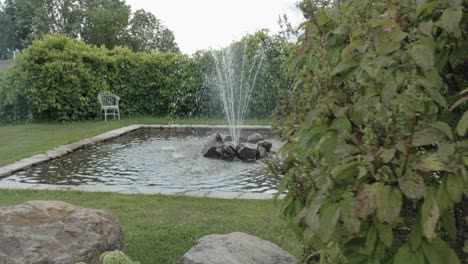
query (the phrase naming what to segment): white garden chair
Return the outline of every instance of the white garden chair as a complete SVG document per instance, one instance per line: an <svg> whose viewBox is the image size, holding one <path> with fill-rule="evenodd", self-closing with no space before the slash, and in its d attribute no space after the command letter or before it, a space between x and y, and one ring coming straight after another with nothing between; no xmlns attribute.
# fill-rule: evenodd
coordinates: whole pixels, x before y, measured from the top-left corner
<svg viewBox="0 0 468 264"><path fill-rule="evenodd" d="M106 91L105 92L101 92L97 97L101 105L101 114L103 113L105 117L105 121L107 121L107 116L109 115L113 115L115 119L116 113L120 121L119 103L120 97L110 92ZM107 111L112 110L111 113Z"/></svg>

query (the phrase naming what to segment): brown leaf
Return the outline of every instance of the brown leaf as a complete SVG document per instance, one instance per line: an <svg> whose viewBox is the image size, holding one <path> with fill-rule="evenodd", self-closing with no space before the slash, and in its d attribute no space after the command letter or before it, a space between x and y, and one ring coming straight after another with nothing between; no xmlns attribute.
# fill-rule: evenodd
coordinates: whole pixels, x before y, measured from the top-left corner
<svg viewBox="0 0 468 264"><path fill-rule="evenodd" d="M383 187L383 183L378 183L370 184L372 185L367 184L363 186L357 195L356 199L356 203L354 208L354 212L357 217L363 219L370 215L374 213L377 207L378 196L382 187Z"/></svg>

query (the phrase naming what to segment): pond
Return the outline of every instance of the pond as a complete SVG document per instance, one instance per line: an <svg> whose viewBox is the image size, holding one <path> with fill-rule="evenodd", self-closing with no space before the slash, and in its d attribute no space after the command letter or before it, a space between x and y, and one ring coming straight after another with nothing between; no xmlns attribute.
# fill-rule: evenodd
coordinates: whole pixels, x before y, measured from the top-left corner
<svg viewBox="0 0 468 264"><path fill-rule="evenodd" d="M197 129L167 129L145 128L129 133L117 138L86 147L63 157L44 163L16 173L0 180L27 183L35 183L65 185L101 185L154 186L173 189L231 191L274 193L277 189L277 181L266 175L264 170L266 166L262 161L249 162L216 160L203 157L201 152L210 135L216 132L227 134L227 130ZM272 138L271 132L267 130L258 131L242 130L243 138L252 133L260 133L267 139L273 142L273 151L277 150L282 143Z"/></svg>

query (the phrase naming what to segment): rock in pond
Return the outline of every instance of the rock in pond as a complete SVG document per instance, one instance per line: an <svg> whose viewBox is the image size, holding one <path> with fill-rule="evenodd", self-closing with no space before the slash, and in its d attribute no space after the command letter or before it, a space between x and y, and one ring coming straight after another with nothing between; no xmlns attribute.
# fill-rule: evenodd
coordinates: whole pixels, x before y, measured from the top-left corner
<svg viewBox="0 0 468 264"><path fill-rule="evenodd" d="M259 147L263 147L266 151L270 151L270 150L272 147L272 142L268 141L262 141L264 140L257 142L257 144Z"/></svg>
<svg viewBox="0 0 468 264"><path fill-rule="evenodd" d="M209 158L222 159L223 157L222 151L223 145L223 138L221 134L219 133L214 133L209 139L202 151L203 156Z"/></svg>
<svg viewBox="0 0 468 264"><path fill-rule="evenodd" d="M244 161L253 161L257 159L257 147L256 145L252 145L245 143L247 144L239 144L238 147L238 152L237 154L238 158Z"/></svg>
<svg viewBox="0 0 468 264"><path fill-rule="evenodd" d="M104 251L121 250L124 246L123 235L117 217L106 211L77 207L73 205L58 201L30 201L16 206L0 207L0 263L16 264L33 263L55 263L59 264L83 262L90 264L99 263L99 257Z"/></svg>
<svg viewBox="0 0 468 264"><path fill-rule="evenodd" d="M262 135L258 133L254 133L254 134L249 135L247 139L247 142L250 143L255 144L260 141L264 140L263 136Z"/></svg>
<svg viewBox="0 0 468 264"><path fill-rule="evenodd" d="M205 236L198 240L196 245L193 247L178 260L177 264L260 264L298 264L295 258L271 242L240 232L235 232L225 235L211 235Z"/></svg>

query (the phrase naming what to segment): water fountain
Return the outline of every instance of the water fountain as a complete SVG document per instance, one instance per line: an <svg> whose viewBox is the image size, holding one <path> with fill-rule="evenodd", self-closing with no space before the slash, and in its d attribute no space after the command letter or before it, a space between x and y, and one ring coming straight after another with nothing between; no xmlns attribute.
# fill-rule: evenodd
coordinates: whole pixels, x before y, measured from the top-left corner
<svg viewBox="0 0 468 264"><path fill-rule="evenodd" d="M228 122L230 134L232 138L235 142L240 142L240 128L249 108L250 98L263 62L265 58L265 54L263 49L260 44L255 50L253 57L247 56L248 46L246 42L243 48L238 46L240 45L235 43L220 51L212 51L216 69L216 82L214 87L222 102L225 115Z"/></svg>
<svg viewBox="0 0 468 264"><path fill-rule="evenodd" d="M255 160L264 156L271 149L271 142L263 142L263 137L258 134L249 136L249 138L241 140L240 134L241 126L249 109L250 98L255 87L258 75L260 71L265 58L265 53L261 44L254 50L253 54L247 54L251 51L246 42L243 47L238 43L233 43L228 47L219 51L213 51L212 54L216 69L216 73L214 87L215 92L219 97L222 102L223 108L228 124L230 136L224 136L218 133L213 135L205 146L202 152L205 157L229 160L240 159L246 161ZM248 142L246 145L244 141Z"/></svg>

